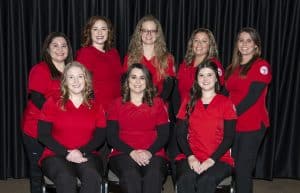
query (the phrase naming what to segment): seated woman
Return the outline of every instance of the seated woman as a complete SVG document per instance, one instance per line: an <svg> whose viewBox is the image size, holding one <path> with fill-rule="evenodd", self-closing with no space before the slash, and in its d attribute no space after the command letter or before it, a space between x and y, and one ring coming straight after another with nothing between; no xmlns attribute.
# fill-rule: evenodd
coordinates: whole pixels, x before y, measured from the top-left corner
<svg viewBox="0 0 300 193"><path fill-rule="evenodd" d="M61 84L61 99L49 98L43 106L41 118L38 123L38 138L41 143L45 145L45 149L39 162L45 175L51 179L55 183L56 187L57 193L73 193L77 192L76 188L77 182L77 176L81 181L80 193L98 193L101 187L101 160L98 155L94 151L104 143L106 134L105 132L106 122L103 108L95 103L90 97L92 89L91 78L84 66L77 62L72 62L65 67Z"/></svg>
<svg viewBox="0 0 300 193"><path fill-rule="evenodd" d="M168 139L169 128L168 115L162 99L157 97L150 73L143 64L133 64L128 67L122 87L122 97L118 99L112 104L111 108L108 112L108 131L107 129L108 142L113 148L109 162L111 170L119 177L122 192L127 193L161 193L163 182L167 172L167 162L165 152L163 148Z"/></svg>
<svg viewBox="0 0 300 193"><path fill-rule="evenodd" d="M229 151L233 141L235 130L236 118L237 118L234 106L230 100L226 97L217 93L219 88L219 80L217 66L210 60L200 64L197 68L193 85L190 92L190 96L185 98L181 106L177 116L178 120L177 125L177 138L179 145L185 156L178 159L176 163L177 171L177 187L178 193L214 193L217 185L226 177L230 175L234 162Z"/></svg>

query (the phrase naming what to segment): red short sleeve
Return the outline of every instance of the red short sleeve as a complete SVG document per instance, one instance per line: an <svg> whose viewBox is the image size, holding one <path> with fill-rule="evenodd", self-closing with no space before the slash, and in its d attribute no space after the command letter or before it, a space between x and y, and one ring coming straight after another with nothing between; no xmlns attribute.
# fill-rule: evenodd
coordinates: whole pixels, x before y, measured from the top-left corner
<svg viewBox="0 0 300 193"><path fill-rule="evenodd" d="M127 72L128 66L128 56L127 54L124 58L123 65L123 72Z"/></svg>
<svg viewBox="0 0 300 193"><path fill-rule="evenodd" d="M93 53L89 48L90 47L85 47L80 49L79 49L76 54L76 61L77 61L82 64L88 69L91 71L92 69L92 65L91 61L92 61L94 60L90 58L93 58L92 52Z"/></svg>
<svg viewBox="0 0 300 193"><path fill-rule="evenodd" d="M176 76L175 73L175 71L174 58L170 53L168 56L168 67L167 72L168 76Z"/></svg>
<svg viewBox="0 0 300 193"><path fill-rule="evenodd" d="M237 119L236 110L235 106L234 105L231 101L230 99L226 99L224 102L224 119L226 120L230 120Z"/></svg>
<svg viewBox="0 0 300 193"><path fill-rule="evenodd" d="M251 68L249 74L249 76L251 76L252 81L256 81L263 82L267 84L269 84L272 78L271 69L269 63L265 60L259 59L259 60L255 62Z"/></svg>
<svg viewBox="0 0 300 193"><path fill-rule="evenodd" d="M42 109L41 111L40 120L42 120L48 122L53 122L55 118L57 107L58 109L58 101L53 99L51 96L50 98L48 98L44 104Z"/></svg>
<svg viewBox="0 0 300 193"><path fill-rule="evenodd" d="M46 93L48 88L51 83L51 77L50 72L46 64L41 63L36 65L31 69L29 76L29 82L28 84L29 90L33 90L38 92L44 94Z"/></svg>
<svg viewBox="0 0 300 193"><path fill-rule="evenodd" d="M121 98L117 98L119 99L114 100L112 104L110 106L107 112L107 119L110 120L119 120L119 113L118 113L120 109L121 102Z"/></svg>
<svg viewBox="0 0 300 193"><path fill-rule="evenodd" d="M156 125L159 125L164 124L169 122L168 119L168 112L166 106L162 100L163 99L157 98L155 98L155 102L154 102L155 107L156 119Z"/></svg>
<svg viewBox="0 0 300 193"><path fill-rule="evenodd" d="M99 105L96 112L97 113L96 116L96 127L98 127L102 128L106 127L106 121L105 112L102 106L103 105Z"/></svg>
<svg viewBox="0 0 300 193"><path fill-rule="evenodd" d="M185 119L186 117L186 105L188 104L189 98L190 97L186 97L183 101L180 107L178 114L177 113L177 118L181 119Z"/></svg>

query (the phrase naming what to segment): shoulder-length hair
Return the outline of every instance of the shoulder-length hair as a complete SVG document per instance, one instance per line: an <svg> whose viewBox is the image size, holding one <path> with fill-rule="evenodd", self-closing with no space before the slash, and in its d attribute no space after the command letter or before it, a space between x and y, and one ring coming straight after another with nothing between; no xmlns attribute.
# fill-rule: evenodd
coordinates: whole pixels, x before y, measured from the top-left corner
<svg viewBox="0 0 300 193"><path fill-rule="evenodd" d="M155 42L154 43L154 50L155 54L154 61L154 67L155 67L157 71L159 76L157 77L161 78L165 76L165 71L168 67L168 56L170 55L167 49L163 31L160 23L154 16L150 15L146 15L139 20L137 24L129 44L128 51L128 66L129 66L135 63L140 63L143 56L143 54L142 33L141 32L143 23L150 21L154 22L156 26L157 34L156 32L157 37Z"/></svg>
<svg viewBox="0 0 300 193"><path fill-rule="evenodd" d="M68 72L71 68L76 67L81 69L84 75L85 86L82 92L83 99L83 103L89 107L91 107L90 100L91 98L92 100L92 93L93 89L91 76L88 70L80 63L76 61L70 62L72 63L67 64L64 70L61 82L61 102L60 104L62 109L65 109L65 105L67 102L70 96L70 95L67 83L67 78Z"/></svg>
<svg viewBox="0 0 300 193"><path fill-rule="evenodd" d="M156 89L153 84L152 79L151 73L149 71L145 66L145 65L138 63L134 63L128 67L128 69L124 76L124 80L122 84L122 101L123 103L127 102L131 100L129 84L129 80L132 70L136 68L141 70L143 73L145 77L146 82L146 86L143 97L143 103L147 103L150 106L154 105L153 104L153 100L156 95Z"/></svg>
<svg viewBox="0 0 300 193"><path fill-rule="evenodd" d="M44 61L48 66L49 67L52 79L57 79L61 78L61 73L55 66L52 60L52 58L49 52L49 46L52 42L54 38L60 37L64 38L67 44L68 50L68 55L66 59L65 60L65 64L67 64L71 62L73 60L72 47L69 39L64 33L60 32L52 32L46 37L43 43L42 50L41 49L42 57L42 61Z"/></svg>
<svg viewBox="0 0 300 193"><path fill-rule="evenodd" d="M108 37L104 44L103 50L104 49L105 51L109 50L114 47L115 39L114 35L114 31L113 26L110 20L110 19L107 18L103 16L92 16L88 21L84 27L82 33L82 47L86 47L92 45L92 41L91 32L93 26L98 20L102 20L103 21L107 24L108 30Z"/></svg>
<svg viewBox="0 0 300 193"><path fill-rule="evenodd" d="M193 31L188 41L187 48L185 56L185 60L187 65L191 65L193 61L195 58L195 54L193 50L193 42L195 38L196 34L201 33L206 33L209 39L209 49L208 54L206 57L203 61L204 61L213 57L218 58L218 47L214 36L212 32L208 29L202 28L198 28Z"/></svg>
<svg viewBox="0 0 300 193"><path fill-rule="evenodd" d="M190 99L186 107L186 118L188 119L193 111L194 111L195 103L196 105L197 100L201 99L202 95L202 90L198 83L198 75L201 69L206 68L210 68L214 73L217 80L217 81L215 84L215 92L218 93L219 93L220 89L220 82L218 72L218 68L215 63L209 60L206 60L198 66L194 78L195 76L194 81L192 87L190 90Z"/></svg>
<svg viewBox="0 0 300 193"><path fill-rule="evenodd" d="M229 79L228 78L235 70L240 64L242 60L242 56L238 48L238 43L241 33L245 32L249 34L251 38L256 45L255 52L252 59L246 64L244 66L240 73L241 76L245 76L247 74L251 67L253 62L254 61L261 56L261 41L260 37L258 33L255 29L250 27L245 27L247 28L243 28L239 31L235 40L235 43L232 58L231 64L227 67L225 75L225 79Z"/></svg>

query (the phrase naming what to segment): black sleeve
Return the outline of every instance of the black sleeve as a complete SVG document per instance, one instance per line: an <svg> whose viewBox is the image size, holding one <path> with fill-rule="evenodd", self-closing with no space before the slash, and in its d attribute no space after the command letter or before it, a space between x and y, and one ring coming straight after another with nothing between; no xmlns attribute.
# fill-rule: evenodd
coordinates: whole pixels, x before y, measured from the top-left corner
<svg viewBox="0 0 300 193"><path fill-rule="evenodd" d="M129 155L131 151L135 150L127 144L122 141L121 140L119 136L119 126L117 121L108 120L107 123L107 138L109 145L110 145L114 148Z"/></svg>
<svg viewBox="0 0 300 193"><path fill-rule="evenodd" d="M224 123L224 134L222 142L221 142L216 151L212 154L211 158L215 161L220 159L222 155L224 155L228 150L231 146L233 142L235 133L235 130L236 120L225 120Z"/></svg>
<svg viewBox="0 0 300 193"><path fill-rule="evenodd" d="M236 107L237 111L237 115L239 116L250 108L258 99L267 85L266 83L260 82L254 82L252 83L251 84L249 90L246 96Z"/></svg>
<svg viewBox="0 0 300 193"><path fill-rule="evenodd" d="M163 85L163 89L161 93L160 94L161 98L165 101L167 101L169 99L173 89L174 83L174 79L171 77L166 77L164 80Z"/></svg>
<svg viewBox="0 0 300 193"><path fill-rule="evenodd" d="M68 154L67 149L53 138L51 133L52 127L52 123L44 121L39 120L38 123L38 140L47 147L53 151L58 155L66 157L65 156Z"/></svg>
<svg viewBox="0 0 300 193"><path fill-rule="evenodd" d="M175 77L174 81L173 92L172 90L171 97L171 105L172 105L175 116L176 116L179 110L180 106L180 96L178 86L178 81Z"/></svg>
<svg viewBox="0 0 300 193"><path fill-rule="evenodd" d="M158 125L157 128L157 137L153 144L148 148L148 152L149 151L153 154L154 154L163 147L167 143L169 134L169 123L165 123L167 124Z"/></svg>
<svg viewBox="0 0 300 193"><path fill-rule="evenodd" d="M184 154L188 157L189 156L193 154L192 150L191 149L187 140L188 130L188 124L186 120L178 119L177 122L175 130L176 129L177 138L179 146Z"/></svg>
<svg viewBox="0 0 300 193"><path fill-rule="evenodd" d="M34 105L39 109L42 109L42 107L46 100L43 94L33 90L31 90L29 96Z"/></svg>
<svg viewBox="0 0 300 193"><path fill-rule="evenodd" d="M106 136L106 129L102 128L96 128L94 132L93 137L87 144L79 148L80 151L85 154L91 153L92 151L97 149L99 147L105 142Z"/></svg>

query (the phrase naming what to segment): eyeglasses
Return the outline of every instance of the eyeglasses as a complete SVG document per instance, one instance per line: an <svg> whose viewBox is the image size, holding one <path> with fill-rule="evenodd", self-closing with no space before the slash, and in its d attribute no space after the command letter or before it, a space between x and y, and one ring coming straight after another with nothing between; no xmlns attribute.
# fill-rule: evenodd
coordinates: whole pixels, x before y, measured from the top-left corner
<svg viewBox="0 0 300 193"><path fill-rule="evenodd" d="M157 30L151 30L141 29L140 31L144 34L151 34L151 35L156 33L159 31Z"/></svg>

